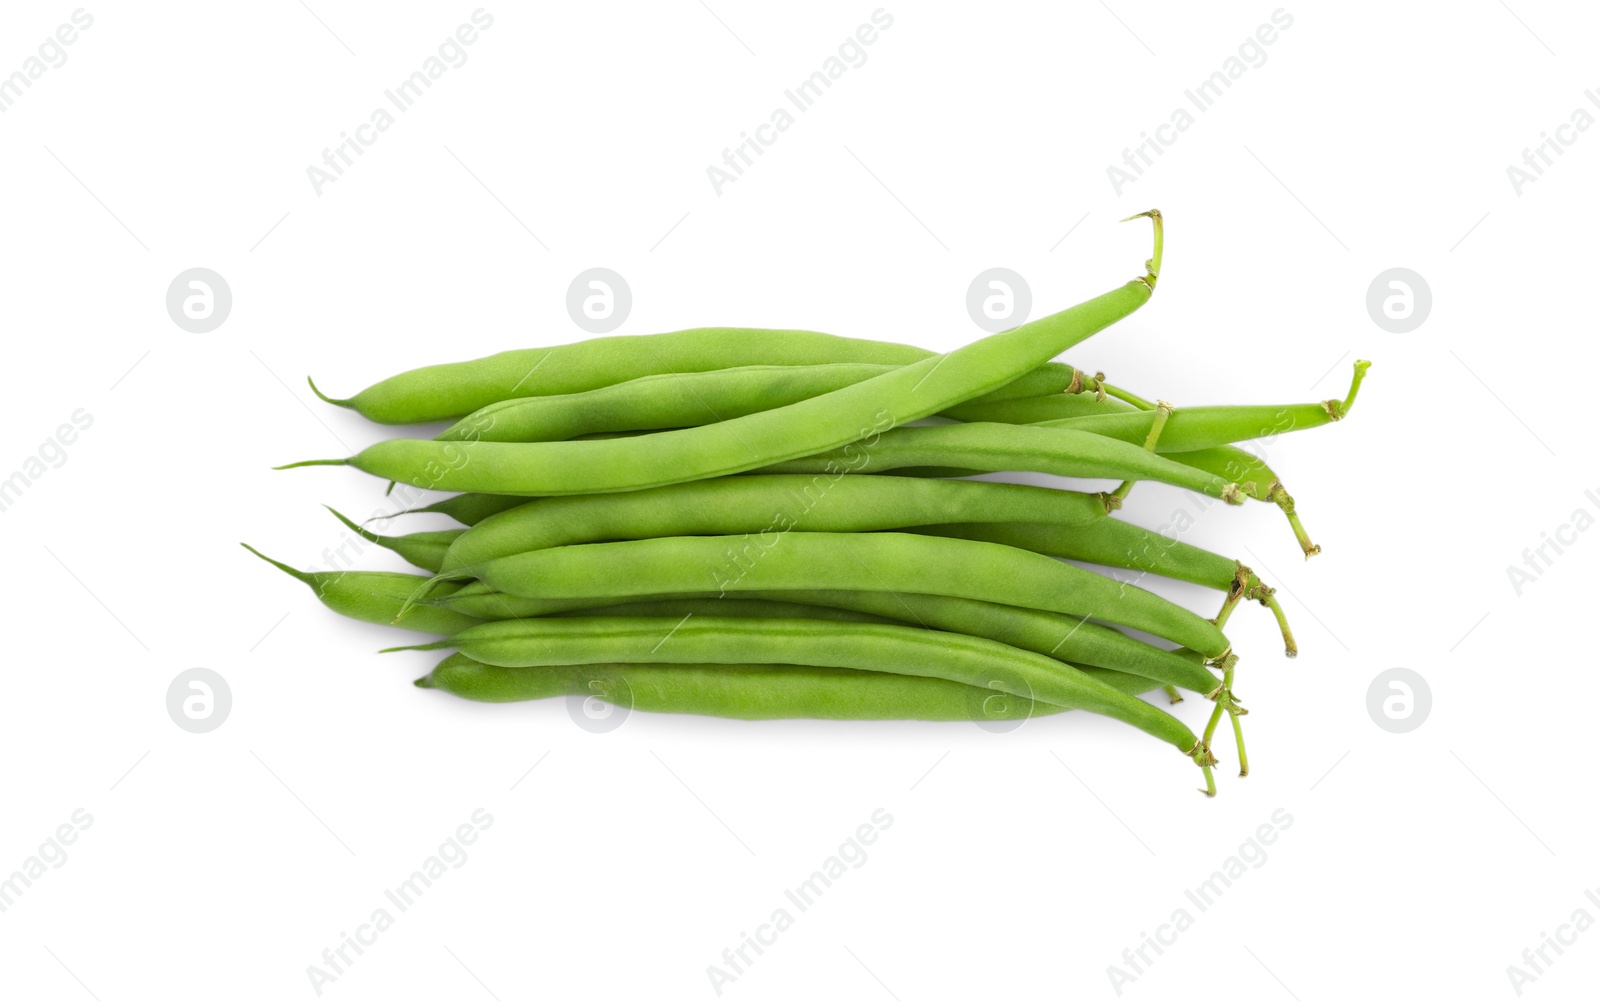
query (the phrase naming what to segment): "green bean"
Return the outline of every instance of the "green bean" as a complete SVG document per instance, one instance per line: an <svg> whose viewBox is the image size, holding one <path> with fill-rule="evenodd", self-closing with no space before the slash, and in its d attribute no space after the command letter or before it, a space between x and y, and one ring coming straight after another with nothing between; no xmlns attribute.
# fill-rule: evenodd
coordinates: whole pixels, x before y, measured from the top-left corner
<svg viewBox="0 0 1600 1002"><path fill-rule="evenodd" d="M1159 533L1136 528L1135 533L1124 530L1129 524L1109 515L1097 522L1084 525L1060 525L1022 519L1005 522L934 524L919 526L915 531L928 534L982 540L1067 559L1154 574L1226 592L1233 588L1241 565L1237 561Z"/></svg>
<svg viewBox="0 0 1600 1002"><path fill-rule="evenodd" d="M1004 521L1035 521L1077 526L1103 521L1106 508L1097 496L1040 487L970 481L917 480L843 475L759 475L753 474L616 494L536 499L483 520L453 542L439 567L450 570L517 553L577 543L670 536L784 533L792 529L837 532L895 529L926 523ZM1130 536L1139 531L1127 525Z"/></svg>
<svg viewBox="0 0 1600 1002"><path fill-rule="evenodd" d="M1045 421L1138 412L1132 407L1114 399L1102 399L1091 393L1070 394L1058 393L1000 400L972 400L946 409L941 416L968 422L990 422L1012 424L1031 424Z"/></svg>
<svg viewBox="0 0 1600 1002"><path fill-rule="evenodd" d="M648 375L766 364L813 364L820 359L890 365L912 364L927 356L924 350L899 344L844 338L810 331L731 328L698 328L660 334L593 338L557 347L513 350L470 361L427 366L384 379L348 399L329 399L312 384L313 391L326 402L350 408L377 423L406 425L458 419L493 403L522 396L576 393Z"/></svg>
<svg viewBox="0 0 1600 1002"><path fill-rule="evenodd" d="M604 663L740 664L761 663L808 665L931 677L997 690L1070 708L1086 709L1128 723L1172 745L1202 768L1210 796L1215 790L1210 768L1216 758L1189 728L1170 714L1059 662L986 639L901 626L858 623L690 617L663 634L664 620L648 618L605 618L498 622L472 627L446 640L407 649L434 650L450 646L471 659L505 668ZM712 692L703 699L708 708L719 705Z"/></svg>
<svg viewBox="0 0 1600 1002"><path fill-rule="evenodd" d="M674 372L651 375L578 393L514 398L490 404L461 419L436 438L442 441L538 442L566 440L601 433L674 429L703 425L791 404L892 371L898 366L847 364L765 365L682 373ZM1063 392L1080 374L1069 366L1049 362L981 398L982 402Z"/></svg>
<svg viewBox="0 0 1600 1002"><path fill-rule="evenodd" d="M902 621L898 618L879 616L844 607L807 604L798 595L793 597L725 598L701 597L665 597L607 605L578 607L551 612L545 615L556 617L668 617L675 620L690 615L706 615L743 618L781 619L786 618L818 619L830 621L896 623ZM497 615L485 619L520 618L512 616Z"/></svg>
<svg viewBox="0 0 1600 1002"><path fill-rule="evenodd" d="M1273 613L1284 641L1286 657L1297 657L1298 649L1284 611L1275 597L1275 589L1264 584L1251 569L1236 561L1158 533L1142 531L1139 536L1098 531L1103 526L1069 527L1040 523L978 523L920 526L915 531L998 543L1056 557L1127 569L1193 583L1225 592L1233 604L1245 598L1258 602ZM1124 524L1108 517L1108 524Z"/></svg>
<svg viewBox="0 0 1600 1002"><path fill-rule="evenodd" d="M317 460L292 465L351 465L374 475L427 488L536 496L632 490L740 472L846 445L885 429L924 417L1002 386L1139 308L1150 298L1159 271L1162 242L1159 214L1152 212L1157 244L1146 275L1078 305L957 349L797 403L704 426L608 440L529 443L460 442L402 439L379 443L346 460Z"/></svg>
<svg viewBox="0 0 1600 1002"><path fill-rule="evenodd" d="M349 529L368 541L395 552L414 566L437 573L451 544L463 534L464 530L456 529L414 533L401 536L387 536L375 533L354 522L330 506L323 506Z"/></svg>
<svg viewBox="0 0 1600 1002"><path fill-rule="evenodd" d="M247 544L240 544L252 553L310 587L324 605L341 615L368 623L395 624L406 599L425 579L412 575L384 572L330 571L312 572L301 571L264 555ZM414 609L404 622L404 628L425 633L449 635L480 623L481 619L440 607Z"/></svg>
<svg viewBox="0 0 1600 1002"><path fill-rule="evenodd" d="M1294 500L1273 470L1259 457L1235 445L1222 445L1204 449L1170 454L1168 458L1239 485L1246 495L1260 501L1276 503L1283 510L1306 558L1320 553L1320 546L1311 541L1297 514ZM1120 388L1101 383L1112 399L1097 402L1092 398L1079 398L1078 408L1085 413L1095 410L1105 414L1123 414L1129 407L1148 412L1157 410L1157 405ZM1326 406L1337 409L1341 419L1352 407L1358 390L1370 363L1358 360L1348 397L1342 402L1329 401ZM1009 410L991 412L1001 419L1024 418L1031 416L1007 403L998 405ZM917 471L923 475L955 475L950 473L930 474Z"/></svg>
<svg viewBox="0 0 1600 1002"><path fill-rule="evenodd" d="M876 473L904 468L937 467L979 472L1030 471L1075 478L1158 481L1241 505L1246 497L1240 485L1149 452L1135 445L1086 432L1038 426L971 423L895 429L845 447L765 466L762 473Z"/></svg>
<svg viewBox="0 0 1600 1002"><path fill-rule="evenodd" d="M1228 592L1237 587L1275 612L1291 657L1297 648L1272 590L1250 573L1236 582L1237 561L1108 516L1100 495L1021 485L959 480L921 480L847 476L830 478L789 475L752 475L611 495L538 499L486 518L472 529L386 537L357 528L365 538L398 552L415 565L436 573L533 550L590 542L683 535L729 535L742 532L770 535L798 530L838 532L897 529L996 542L1052 556L1132 570L1190 582ZM765 549L746 539L745 549ZM939 525L949 519L973 520Z"/></svg>
<svg viewBox="0 0 1600 1002"><path fill-rule="evenodd" d="M758 549L735 537L685 536L555 547L493 559L435 577L434 581L477 578L496 592L532 598L599 598L685 593L711 589L727 592L816 588L933 593L1020 606L1121 624L1165 638L1214 658L1229 653L1228 640L1212 623L1152 593L1035 553L990 543L896 532L851 533L799 532L757 542Z"/></svg>
<svg viewBox="0 0 1600 1002"><path fill-rule="evenodd" d="M499 703L575 695L594 698L632 710L705 715L748 720L808 718L846 720L887 719L942 721L977 719L992 721L1023 720L1067 711L1064 707L942 679L842 668L736 664L682 664L666 665L610 664L508 668L485 665L460 654L451 654L414 684L472 700ZM1088 670L1086 674L1132 697L1152 689L1149 679L1112 671Z"/></svg>
<svg viewBox="0 0 1600 1002"><path fill-rule="evenodd" d="M1275 405L1177 408L1170 411L1152 448L1158 453L1179 453L1196 451L1313 428L1342 420L1352 408L1370 362L1358 361L1347 397L1314 403ZM1135 444L1144 444L1161 410L1103 414L1041 422L1042 426L1086 431Z"/></svg>
<svg viewBox="0 0 1600 1002"><path fill-rule="evenodd" d="M470 528L492 515L529 503L529 499L517 496L469 492L447 497L432 503L396 514L443 514Z"/></svg>
<svg viewBox="0 0 1600 1002"><path fill-rule="evenodd" d="M639 602L611 605L612 598L554 599L527 599L494 591L479 581L432 601L483 620L528 619L545 616L642 615L684 615L689 613L719 615L718 607L756 610L763 603L843 611L875 621L891 621L983 637L1073 664L1122 671L1218 699L1217 679L1207 668L1205 657L1190 650L1166 651L1112 629L1071 616L983 601L917 593L834 589L795 589L739 592L739 598L718 597L711 591L655 595Z"/></svg>
<svg viewBox="0 0 1600 1002"><path fill-rule="evenodd" d="M1098 386L1111 396L1089 394L1044 396L997 401L973 401L944 411L943 416L970 422L992 422L1008 424L1049 424L1056 421L1081 417L1122 417L1144 411L1155 411L1156 405L1102 381ZM1166 458L1238 485L1246 495L1260 501L1277 500L1269 493L1279 478L1266 464L1250 453L1235 446L1230 445L1194 452L1168 453ZM932 466L899 468L895 472L903 476L934 477L958 477L975 475L991 471Z"/></svg>
<svg viewBox="0 0 1600 1002"><path fill-rule="evenodd" d="M1252 499L1267 502L1274 501L1274 489L1281 489L1281 482L1275 473L1263 460L1246 450L1230 445L1184 453L1170 454L1164 457L1240 485L1243 492Z"/></svg>

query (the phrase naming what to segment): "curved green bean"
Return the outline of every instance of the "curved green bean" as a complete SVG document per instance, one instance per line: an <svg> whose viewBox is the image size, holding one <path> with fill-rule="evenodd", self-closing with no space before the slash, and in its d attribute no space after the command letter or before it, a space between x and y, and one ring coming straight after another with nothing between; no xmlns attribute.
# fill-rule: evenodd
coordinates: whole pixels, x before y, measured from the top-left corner
<svg viewBox="0 0 1600 1002"><path fill-rule="evenodd" d="M839 610L874 621L890 621L983 637L1072 664L1121 671L1216 699L1218 680L1208 669L1204 656L1186 649L1167 651L1079 617L977 600L918 593L836 589L755 590L738 593L738 597L717 597L714 591L652 595L635 602L611 605L612 598L530 599L502 594L477 581L431 602L485 620L530 619L545 616L735 614L754 614L764 604L800 605L812 610ZM723 606L734 612L717 612Z"/></svg>
<svg viewBox="0 0 1600 1002"><path fill-rule="evenodd" d="M1075 478L1156 481L1195 491L1235 504L1242 504L1246 496L1240 485L1126 443L1091 433L1033 425L970 423L893 429L867 441L762 467L761 473L876 473L900 469L933 467L975 472L1028 471Z"/></svg>
<svg viewBox="0 0 1600 1002"><path fill-rule="evenodd" d="M486 518L454 540L439 565L441 570L453 570L487 560L555 546L611 540L690 535L780 534L793 530L841 532L895 529L926 523L1008 521L1035 521L1077 526L1105 520L1105 506L1097 496L1040 487L972 481L920 480L843 475L766 475L752 474L615 494L537 499ZM1140 531L1124 522L1130 538Z"/></svg>
<svg viewBox="0 0 1600 1002"><path fill-rule="evenodd" d="M692 617L664 634L660 618L583 618L489 623L470 628L445 641L403 649L430 650L452 647L471 659L507 668L600 663L661 664L795 664L931 677L997 690L1070 708L1085 709L1126 722L1174 746L1203 769L1209 794L1215 791L1209 767L1216 761L1209 748L1176 717L1058 661L982 638L902 626L856 623Z"/></svg>
<svg viewBox="0 0 1600 1002"><path fill-rule="evenodd" d="M723 593L811 588L931 593L1014 605L1121 624L1159 636L1214 658L1229 653L1228 639L1211 622L1152 593L1041 555L993 543L899 532L848 533L802 532L781 535L753 546L738 537L684 536L554 547L490 560L438 576L433 581L478 579L491 589L510 595L544 599L611 597L691 593L710 589Z"/></svg>
<svg viewBox="0 0 1600 1002"><path fill-rule="evenodd" d="M453 543L464 534L465 530L457 529L412 533L400 536L387 536L373 532L354 522L332 507L324 505L340 522L363 539L396 553L414 566L437 573L441 568L445 555Z"/></svg>
<svg viewBox="0 0 1600 1002"><path fill-rule="evenodd" d="M460 419L483 407L520 396L570 394L660 373L701 371L751 365L807 365L822 359L897 366L911 364L928 357L926 350L895 343L846 338L812 331L711 327L655 334L601 337L553 347L507 351L474 360L426 366L386 378L347 399L332 399L311 387L325 402L354 409L368 419L382 424L407 425Z"/></svg>
<svg viewBox="0 0 1600 1002"><path fill-rule="evenodd" d="M698 426L785 406L893 371L898 366L837 363L812 365L757 365L683 373L673 372L650 375L578 393L510 398L484 407L468 415L436 437L441 441L539 442L566 440L592 434L664 430ZM1064 392L1079 374L1070 366L1048 362L979 399L986 402Z"/></svg>
<svg viewBox="0 0 1600 1002"><path fill-rule="evenodd" d="M383 625L400 625L397 620L406 600L426 579L413 575L385 572L336 571L308 572L299 570L266 556L248 545L240 543L245 549L310 587L322 603L336 613L356 620ZM428 607L413 609L404 621L403 628L425 633L449 635L481 623L481 619L442 607Z"/></svg>
<svg viewBox="0 0 1600 1002"><path fill-rule="evenodd" d="M511 668L486 665L459 654L451 654L414 684L471 700L500 703L566 696L592 697L627 709L754 720L805 718L843 720L888 719L950 721L979 718L992 721L1022 720L1065 712L1067 708L943 679L841 668L736 664L605 664ZM1085 673L1132 697L1155 688L1148 678L1095 669Z"/></svg>
<svg viewBox="0 0 1600 1002"><path fill-rule="evenodd" d="M981 395L1006 384L1139 308L1150 298L1159 270L1162 241L1159 214L1149 213L1156 224L1156 252L1148 264L1148 274L1076 306L954 350L797 403L704 426L615 439L539 443L463 442L399 439L379 443L348 459L312 461L290 465L351 465L382 478L426 488L538 496L632 490L740 472L842 446Z"/></svg>

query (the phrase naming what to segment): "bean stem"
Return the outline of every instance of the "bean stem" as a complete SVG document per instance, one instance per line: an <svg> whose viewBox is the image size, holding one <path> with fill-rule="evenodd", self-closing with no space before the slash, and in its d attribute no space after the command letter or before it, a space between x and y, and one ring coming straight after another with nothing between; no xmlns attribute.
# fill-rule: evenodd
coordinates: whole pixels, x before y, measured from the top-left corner
<svg viewBox="0 0 1600 1002"><path fill-rule="evenodd" d="M1285 645L1285 656L1291 659L1297 657L1298 647L1289 625L1283 608L1275 597L1275 590L1253 578L1256 583L1249 593L1251 599L1259 602L1273 613L1279 626Z"/></svg>
<svg viewBox="0 0 1600 1002"><path fill-rule="evenodd" d="M1102 383L1102 388L1105 394L1129 404L1140 410L1147 411L1156 410L1156 404L1146 400L1126 390L1107 383Z"/></svg>
<svg viewBox="0 0 1600 1002"><path fill-rule="evenodd" d="M1232 689L1238 657L1231 654L1220 663L1223 670L1223 683L1210 695L1216 703L1201 739L1202 743L1209 747L1224 709L1230 716L1240 763L1240 778L1248 776L1248 762L1241 724L1238 718L1248 713L1238 702L1233 694Z"/></svg>
<svg viewBox="0 0 1600 1002"><path fill-rule="evenodd" d="M1366 360L1357 360L1354 365L1353 377L1346 398L1342 401L1335 399L1324 402L1324 406L1334 421L1342 420L1347 415L1354 404L1360 387L1371 362Z"/></svg>
<svg viewBox="0 0 1600 1002"><path fill-rule="evenodd" d="M1145 451L1154 453L1168 419L1173 411L1173 407L1164 401L1159 401L1150 429L1143 444ZM1136 482L1130 479L1122 482L1109 496L1117 498L1115 505L1107 501L1108 508L1120 508Z"/></svg>

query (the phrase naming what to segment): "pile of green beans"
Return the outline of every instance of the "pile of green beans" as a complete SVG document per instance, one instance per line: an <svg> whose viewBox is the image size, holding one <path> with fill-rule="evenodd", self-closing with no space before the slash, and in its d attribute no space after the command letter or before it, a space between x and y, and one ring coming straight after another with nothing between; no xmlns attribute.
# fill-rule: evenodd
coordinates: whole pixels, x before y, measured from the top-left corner
<svg viewBox="0 0 1600 1002"><path fill-rule="evenodd" d="M1245 443L1342 421L1353 405L1368 364L1360 361L1345 399L1277 406L1179 408L1146 399L1054 358L1146 304L1162 270L1163 220L1153 209L1154 251L1140 276L1086 302L940 355L907 345L806 331L715 328L594 339L400 372L346 399L316 396L385 425L443 425L433 437L383 440L348 458L288 464L351 466L389 481L410 513L449 517L457 526L389 536L332 512L361 541L392 551L425 574L346 569L301 570L246 548L309 587L335 613L439 638L406 650L452 651L415 685L486 703L556 698L598 699L635 709L736 718L1015 722L1078 708L1114 718L1170 744L1202 770L1205 794L1215 794L1213 734L1228 716L1244 776L1248 772L1236 687L1238 657L1224 629L1238 604L1257 601L1274 613L1289 657L1298 649L1273 589L1239 561L1135 524L1119 512L1133 485L1148 480L1238 505L1259 500L1281 506L1306 557L1316 552L1280 479ZM1204 616L1139 585L1146 577L1197 584L1223 593L1217 613ZM1034 472L1105 483L1098 491L966 479L976 474ZM1192 692L1214 704L1200 733L1145 696L1160 690L1173 705Z"/></svg>

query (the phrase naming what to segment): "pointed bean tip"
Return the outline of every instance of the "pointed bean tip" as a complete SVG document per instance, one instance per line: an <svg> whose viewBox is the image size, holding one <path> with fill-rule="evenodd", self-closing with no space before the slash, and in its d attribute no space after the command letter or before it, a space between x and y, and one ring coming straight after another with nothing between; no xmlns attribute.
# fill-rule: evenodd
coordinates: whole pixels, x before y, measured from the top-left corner
<svg viewBox="0 0 1600 1002"><path fill-rule="evenodd" d="M351 401L347 399L339 399L331 398L324 394L316 385L313 379L308 374L307 379L308 384L315 395L321 400L332 405L343 407L351 406Z"/></svg>
<svg viewBox="0 0 1600 1002"><path fill-rule="evenodd" d="M241 546L260 559L276 567L305 584L313 585L314 581L309 573L298 570L282 562L268 556L246 543L240 542Z"/></svg>

